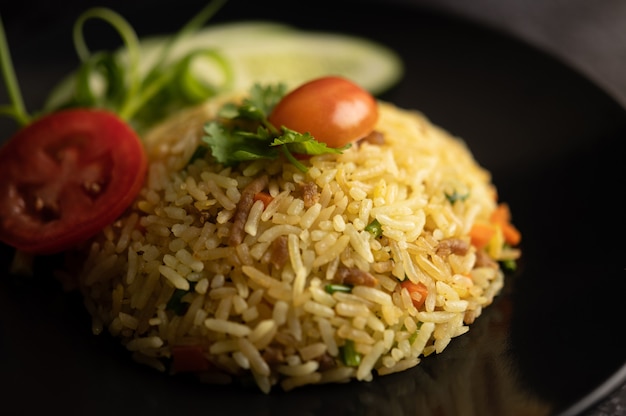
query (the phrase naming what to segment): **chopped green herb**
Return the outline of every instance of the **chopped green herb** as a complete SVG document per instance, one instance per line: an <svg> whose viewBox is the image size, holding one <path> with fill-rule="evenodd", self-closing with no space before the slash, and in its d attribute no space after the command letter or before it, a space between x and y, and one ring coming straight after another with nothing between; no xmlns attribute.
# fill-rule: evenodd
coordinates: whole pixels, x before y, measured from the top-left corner
<svg viewBox="0 0 626 416"><path fill-rule="evenodd" d="M517 265L516 261L512 259L507 259L509 260L504 260L500 262L501 265L504 270L511 272L515 271L517 267Z"/></svg>
<svg viewBox="0 0 626 416"><path fill-rule="evenodd" d="M446 192L445 193L446 199L451 203L449 204L453 204L458 201L462 201L466 200L469 196L469 192L464 193L460 193L456 190L455 190L450 193Z"/></svg>
<svg viewBox="0 0 626 416"><path fill-rule="evenodd" d="M166 310L172 310L176 315L180 316L184 315L187 311L190 305L188 302L184 302L182 299L186 294L194 290L195 282L190 282L190 290L176 289L169 300L166 305Z"/></svg>
<svg viewBox="0 0 626 416"><path fill-rule="evenodd" d="M344 345L339 348L340 352L340 356L343 362L347 366L352 367L356 367L360 364L361 360L361 356L355 349L354 341L347 339Z"/></svg>
<svg viewBox="0 0 626 416"><path fill-rule="evenodd" d="M262 159L272 160L278 157L281 153L301 171L307 172L306 166L296 158L293 154L308 155L318 155L332 153L339 154L351 145L340 148L330 148L324 143L318 142L314 137L307 133L299 133L284 127L279 130L267 120L274 106L282 99L287 89L283 84L264 86L256 84L250 90L249 98L244 99L240 105L233 103L227 103L220 109L219 116L227 121L211 121L204 126L206 135L202 138L209 146L213 155L218 162L228 166L234 165L240 162Z"/></svg>
<svg viewBox="0 0 626 416"><path fill-rule="evenodd" d="M327 284L324 289L327 293L332 294L336 292L340 292L349 293L352 291L352 286L348 285L338 284Z"/></svg>
<svg viewBox="0 0 626 416"><path fill-rule="evenodd" d="M412 345L416 339L419 333L420 327L421 329L422 322L418 322L417 324L417 328L418 328L415 332L410 335L408 339L409 343L410 344Z"/></svg>
<svg viewBox="0 0 626 416"><path fill-rule="evenodd" d="M383 232L382 227L380 223L377 219L374 219L373 221L368 224L365 228L365 230L369 232L376 238L378 238L382 236Z"/></svg>
<svg viewBox="0 0 626 416"><path fill-rule="evenodd" d="M269 129L276 130L267 120L267 118L274 108L287 92L286 84L281 83L270 85L263 86L257 83L251 87L248 97L242 100L242 104L229 103L225 104L220 111L219 116L226 118L233 119L252 120L261 122Z"/></svg>

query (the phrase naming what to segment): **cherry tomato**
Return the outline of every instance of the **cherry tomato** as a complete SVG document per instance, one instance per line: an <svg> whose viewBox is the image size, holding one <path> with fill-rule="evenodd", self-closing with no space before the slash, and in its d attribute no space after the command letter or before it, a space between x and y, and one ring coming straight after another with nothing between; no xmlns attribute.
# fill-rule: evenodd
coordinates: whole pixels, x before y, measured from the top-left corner
<svg viewBox="0 0 626 416"><path fill-rule="evenodd" d="M128 208L142 187L147 167L147 158L140 139L128 125L114 114L103 110L83 109L72 109L46 115L18 131L0 150L0 240L22 251L40 254L50 254L66 250L88 239L112 222Z"/></svg>
<svg viewBox="0 0 626 416"><path fill-rule="evenodd" d="M269 121L276 127L284 126L301 133L309 133L317 140L326 144L330 147L338 148L362 138L369 134L373 130L378 118L378 108L375 98L368 92L352 82L341 77L333 76L328 76L309 81L287 94L275 107L269 117Z"/></svg>

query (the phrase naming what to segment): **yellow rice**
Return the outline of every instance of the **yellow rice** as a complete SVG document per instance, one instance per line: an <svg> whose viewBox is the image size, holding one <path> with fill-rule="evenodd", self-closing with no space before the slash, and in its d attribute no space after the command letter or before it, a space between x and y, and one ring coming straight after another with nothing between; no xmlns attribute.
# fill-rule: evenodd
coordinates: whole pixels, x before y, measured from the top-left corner
<svg viewBox="0 0 626 416"><path fill-rule="evenodd" d="M174 345L200 345L211 369L198 377L207 382L229 383L250 375L266 394L275 385L287 390L305 385L363 380L412 368L426 355L442 352L453 338L464 334L503 286L503 273L497 265L477 267L475 247L463 254L441 253L437 249L442 240L457 239L469 242L469 230L475 221L488 219L498 200L489 173L477 164L464 142L429 122L422 114L379 102L380 117L376 130L384 135L384 144L358 143L340 155L313 156L306 174L283 160L250 162L229 169L212 162L209 156L186 165L201 138L203 123L212 117L222 103L216 100L168 121L145 136L151 163L145 186L132 209L93 241L79 281L96 333L107 331L120 340L138 361L168 373ZM238 246L227 245L233 215L244 187L263 173L270 178L266 190L274 198L268 206L255 202L246 221L244 242ZM357 268L375 277L375 285L355 285L350 293L324 291L340 267ZM286 235L288 260L280 270L269 265L268 254L273 241ZM416 309L407 290L401 290L400 281L422 282L429 290L423 307ZM166 307L176 289L188 292L181 299L188 308L181 316ZM303 183L314 183L320 195L316 202L306 207L299 189ZM339 353L349 341L361 358L357 366L346 366ZM451 204L444 194L453 188L467 191L468 199ZM376 238L364 228L376 218L383 227L383 237Z"/></svg>

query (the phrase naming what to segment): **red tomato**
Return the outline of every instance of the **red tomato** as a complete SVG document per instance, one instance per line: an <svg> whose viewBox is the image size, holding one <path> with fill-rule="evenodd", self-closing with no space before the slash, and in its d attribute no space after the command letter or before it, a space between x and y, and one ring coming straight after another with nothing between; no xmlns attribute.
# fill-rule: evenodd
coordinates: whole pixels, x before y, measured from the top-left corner
<svg viewBox="0 0 626 416"><path fill-rule="evenodd" d="M142 186L147 168L147 158L139 137L126 123L110 112L90 109L72 109L50 114L39 119L17 132L0 150L0 240L22 251L40 254L50 254L68 249L86 240L111 223L130 206Z"/></svg>
<svg viewBox="0 0 626 416"><path fill-rule="evenodd" d="M276 127L284 126L301 133L309 133L317 140L326 144L330 147L338 148L362 138L369 134L374 128L378 118L378 108L375 98L368 92L352 82L344 78L333 76L329 76L316 79L308 82L288 93L275 107L269 117L269 121Z"/></svg>

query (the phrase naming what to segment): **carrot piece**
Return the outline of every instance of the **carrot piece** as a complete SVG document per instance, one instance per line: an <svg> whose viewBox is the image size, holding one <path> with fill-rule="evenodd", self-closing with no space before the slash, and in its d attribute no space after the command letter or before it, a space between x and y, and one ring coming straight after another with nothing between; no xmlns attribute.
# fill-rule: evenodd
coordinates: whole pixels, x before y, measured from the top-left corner
<svg viewBox="0 0 626 416"><path fill-rule="evenodd" d="M257 200L261 200L266 208L269 204L273 199L273 198L269 193L265 192L256 192L258 193L254 194L253 199L256 203Z"/></svg>
<svg viewBox="0 0 626 416"><path fill-rule="evenodd" d="M414 283L408 280L404 280L400 285L407 290L411 298L413 305L418 309L423 306L427 296L428 290L426 286L422 282Z"/></svg>
<svg viewBox="0 0 626 416"><path fill-rule="evenodd" d="M502 231L504 238L505 242L513 246L517 245L521 240L521 234L517 228L511 223L511 216L509 208L507 204L501 202L497 207L492 214L490 219L493 224L499 225Z"/></svg>
<svg viewBox="0 0 626 416"><path fill-rule="evenodd" d="M469 233L470 237L472 246L473 245L478 249L484 248L489 242L496 232L496 228L493 224L481 223L474 223Z"/></svg>
<svg viewBox="0 0 626 416"><path fill-rule="evenodd" d="M492 213L490 217L490 222L499 224L506 223L510 222L511 218L510 210L508 204L504 203L500 203Z"/></svg>
<svg viewBox="0 0 626 416"><path fill-rule="evenodd" d="M521 234L517 228L510 223L502 224L502 229L505 241L512 246L515 246L519 244L521 240Z"/></svg>
<svg viewBox="0 0 626 416"><path fill-rule="evenodd" d="M210 364L204 354L202 347L198 345L179 345L177 346L172 346L171 351L173 360L172 363L172 367L173 373L190 372L199 372L206 371L210 368Z"/></svg>

